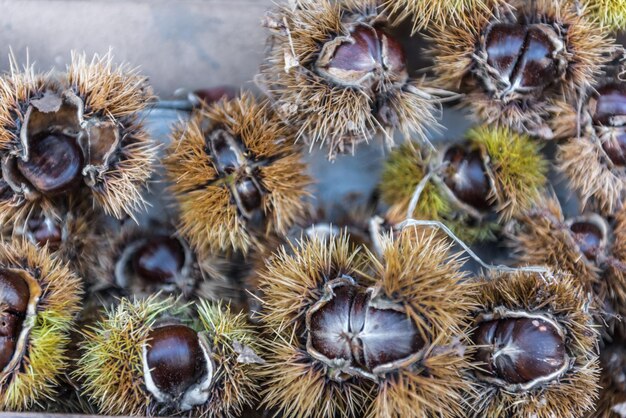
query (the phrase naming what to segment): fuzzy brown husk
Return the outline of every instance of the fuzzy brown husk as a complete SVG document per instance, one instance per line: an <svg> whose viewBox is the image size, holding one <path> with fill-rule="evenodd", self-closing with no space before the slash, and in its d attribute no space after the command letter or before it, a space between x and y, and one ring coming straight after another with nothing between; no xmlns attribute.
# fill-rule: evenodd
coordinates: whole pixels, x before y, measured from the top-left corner
<svg viewBox="0 0 626 418"><path fill-rule="evenodd" d="M82 173L85 184L72 191L71 195L84 196L107 213L118 218L133 216L136 211L145 208L142 192L152 174L156 148L140 120L140 112L146 109L154 97L146 82L145 78L126 65L114 66L111 53L101 56L96 55L89 63L84 55L74 54L67 72L56 74L37 74L31 64L20 70L11 56L11 71L0 78L0 149L3 165L7 165L7 161L26 157L25 145L20 141L20 134L24 134L29 109L36 100L44 101L46 97L63 97L70 95L80 104L76 117L77 126L66 127L77 139L81 138L86 164ZM22 185L21 191L9 186L4 177L0 183L0 218L6 222L22 222L32 210L50 212L63 205L63 197L52 198L44 196L33 189L32 185ZM100 129L106 129L108 133L116 131L120 142L104 146L96 133ZM107 158L95 155L110 147ZM51 115L58 110L51 110Z"/></svg>
<svg viewBox="0 0 626 418"><path fill-rule="evenodd" d="M547 315L558 323L565 332L565 342L571 362L570 367L559 379L537 386L523 393L512 393L492 384L486 383L474 378L476 396L472 399L473 409L469 416L488 418L505 417L536 418L577 418L593 410L594 403L598 396L599 365L597 356L598 332L594 325L588 309L588 301L585 290L568 274L558 272L550 279L535 273L520 272L512 274L500 274L480 280L480 291L477 301L480 306L473 314L488 313L500 310L519 311Z"/></svg>
<svg viewBox="0 0 626 418"><path fill-rule="evenodd" d="M258 388L258 375L254 361L240 360L241 350L247 348L257 351L259 343L251 328L246 324L244 315L234 313L220 305L211 305L203 301L198 304L196 321L190 315L189 306L181 306L175 299L154 296L147 299L131 301L122 298L116 307L109 310L99 322L84 332L84 342L80 345L83 355L79 361L75 377L81 380L85 392L104 414L164 416L169 415L189 415L216 418L230 418L237 415L245 405L249 405L256 399ZM176 319L199 332L205 332L211 346L211 356L216 368L211 395L207 404L198 406L190 412L177 411L172 405L159 404L146 389L142 363L142 350L150 331L157 321L164 318Z"/></svg>
<svg viewBox="0 0 626 418"><path fill-rule="evenodd" d="M74 318L80 309L82 293L81 281L60 259L51 257L47 250L36 247L23 240L16 239L9 242L0 243L0 267L23 270L38 282L42 292L36 305L36 316L32 318L35 322L27 340L27 351L19 364L19 368L0 375L0 411L17 411L28 410L37 405L42 405L55 395L62 375L69 366L69 355L67 351L70 340L69 333L73 325Z"/></svg>
<svg viewBox="0 0 626 418"><path fill-rule="evenodd" d="M347 236L324 240L317 237L299 242L299 247L281 248L260 272L263 308L262 321L273 337L268 349L265 373L268 383L263 395L265 405L295 417L332 417L337 415L375 417L400 416L450 417L463 412L461 390L467 389L458 377L461 369L467 365L466 360L458 350L457 342L464 337L464 318L471 305L470 298L474 287L460 283L462 276L458 255L449 255L450 244L435 232L410 228L402 231L397 239L386 236L381 239L383 255L381 260L367 250L351 248ZM421 333L431 336L427 351L422 359L408 368L399 370L383 378L376 384L368 380L352 378L340 384L326 377L326 366L310 357L304 346L305 333L304 312L321 297L324 283L342 275L353 277L361 285L377 287L388 300L404 305Z"/></svg>
<svg viewBox="0 0 626 418"><path fill-rule="evenodd" d="M387 144L393 144L393 135L396 130L405 136L424 139L427 127L438 126L433 114L439 106L439 101L421 81L409 80L402 85L385 81L376 89L364 86L347 88L337 84L318 74L315 65L323 44L332 40L336 37L348 35L355 22L360 22L368 25L383 24L386 17L379 12L375 0L341 2L330 0L311 2L297 0L293 7L283 5L268 17L266 25L271 31L268 43L267 58L261 68L261 81L269 94L276 110L286 122L297 129L296 140L303 141L312 147L327 145L329 159L333 159L337 153L353 152L357 144L370 141L382 133Z"/></svg>
<svg viewBox="0 0 626 418"><path fill-rule="evenodd" d="M262 241L275 234L284 234L309 209L304 200L308 196L307 188L311 182L298 150L293 144L291 131L273 114L266 103L259 103L249 94L245 93L239 98L202 107L194 112L189 122L178 124L172 132L173 143L164 162L171 185L171 190L177 200L180 210L179 230L200 254L237 250L247 253L252 247L263 247ZM221 179L212 159L207 153L205 135L214 126L221 126L235 137L240 139L252 160L270 162L259 167L256 176L265 191L262 204L265 226L259 231L251 231L239 213L233 197L227 185Z"/></svg>
<svg viewBox="0 0 626 418"><path fill-rule="evenodd" d="M623 168L615 166L606 155L599 140L593 135L573 139L559 146L557 157L557 167L568 179L573 189L577 191L583 207L597 210L604 214L609 215L613 214L622 207L622 202L626 195L626 172Z"/></svg>
<svg viewBox="0 0 626 418"><path fill-rule="evenodd" d="M468 24L459 26L439 25L432 29L433 46L431 50L435 60L434 70L442 87L466 93L462 104L470 108L476 119L491 124L502 125L520 132L549 139L555 138L555 134L548 124L554 100L564 99L573 104L577 103L581 94L594 85L595 76L599 73L602 65L610 60L610 55L615 49L611 39L585 14L577 10L573 2L566 0L562 1L542 0L530 2L523 0L515 0L510 2L515 9L513 22L521 16L535 16L538 21L550 24L557 28L557 33L562 33L565 46L564 57L567 63L564 77L552 87L542 92L540 96L517 97L509 101L495 99L483 89L478 74L483 74L486 63L485 52L477 51L476 46L481 44L485 30L492 21L509 22L506 5L496 10L494 19L489 14L472 12L467 14L463 19ZM536 10L531 10L532 5L536 5Z"/></svg>
<svg viewBox="0 0 626 418"><path fill-rule="evenodd" d="M440 25L468 25L468 16L477 13L483 13L487 14L491 13L498 4L506 3L506 0L438 0L426 2L421 0L382 0L381 2L387 13L392 16L394 20L399 22L409 19L413 22L413 32L424 29L428 29L432 24Z"/></svg>
<svg viewBox="0 0 626 418"><path fill-rule="evenodd" d="M546 265L555 270L565 271L573 276L575 282L589 292L601 286L601 269L586 258L574 241L569 231L559 203L556 197L546 195L537 203L536 207L519 218L520 226L510 237L512 250L521 265Z"/></svg>

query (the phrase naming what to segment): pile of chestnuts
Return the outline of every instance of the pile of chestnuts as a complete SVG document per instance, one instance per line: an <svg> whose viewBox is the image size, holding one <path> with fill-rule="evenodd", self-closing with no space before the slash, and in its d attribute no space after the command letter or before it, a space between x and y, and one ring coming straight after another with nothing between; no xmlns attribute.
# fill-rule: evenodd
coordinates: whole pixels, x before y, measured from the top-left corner
<svg viewBox="0 0 626 418"><path fill-rule="evenodd" d="M293 0L276 3L263 20L269 38L257 78L258 92L211 87L191 95L189 116L172 124L166 147L146 126L146 118L159 102L146 77L129 65L115 63L113 56L74 54L66 71L42 72L11 59L11 68L0 80L0 412L50 412L111 416L454 418L626 418L626 49L617 39L626 28L626 3L621 0ZM350 200L322 202L308 154L321 147L323 158L338 164L377 143L387 149L376 188ZM431 141L445 111L457 107L472 127L461 137ZM161 216L146 209L157 201ZM428 68L412 67L428 61Z"/></svg>

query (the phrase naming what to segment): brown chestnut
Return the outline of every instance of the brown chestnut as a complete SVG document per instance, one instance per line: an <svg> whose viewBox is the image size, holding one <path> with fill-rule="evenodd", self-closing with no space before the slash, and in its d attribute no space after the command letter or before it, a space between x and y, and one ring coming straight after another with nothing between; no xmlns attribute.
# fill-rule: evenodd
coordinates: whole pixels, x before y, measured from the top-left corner
<svg viewBox="0 0 626 418"><path fill-rule="evenodd" d="M62 242L62 229L60 224L42 215L41 217L31 218L27 221L28 234L35 243L41 246L48 245L51 250L55 251L59 249Z"/></svg>
<svg viewBox="0 0 626 418"><path fill-rule="evenodd" d="M166 325L152 330L149 335L146 356L146 361L149 368L152 380L159 390L172 396L177 397L186 391L190 386L199 381L207 368L205 358L196 331L184 325Z"/></svg>
<svg viewBox="0 0 626 418"><path fill-rule="evenodd" d="M481 363L482 370L488 375L502 381L506 384L527 384L552 378L567 364L567 356L564 339L553 322L537 317L512 317L484 321L479 323L472 336L473 343L477 348L474 355L475 359Z"/></svg>
<svg viewBox="0 0 626 418"><path fill-rule="evenodd" d="M46 133L34 137L30 146L28 160L18 159L17 166L21 174L39 191L48 195L55 195L66 192L77 186L81 179L85 159L82 151L74 138L61 134L52 134Z"/></svg>
<svg viewBox="0 0 626 418"><path fill-rule="evenodd" d="M448 164L443 177L444 182L456 197L461 201L481 211L486 211L492 206L489 200L490 190L490 183L486 171L483 158L479 150L475 150L469 151L465 148L461 146L452 146L445 152L443 161Z"/></svg>
<svg viewBox="0 0 626 418"><path fill-rule="evenodd" d="M370 294L366 289L350 284L334 287L332 299L312 311L309 320L309 339L311 348L329 360L342 359L370 374L377 367L405 359L419 352L425 345L413 321L404 313L391 309L382 309L372 306Z"/></svg>
<svg viewBox="0 0 626 418"><path fill-rule="evenodd" d="M485 46L487 57L487 62L499 75L506 84L505 88L512 91L537 90L542 90L557 80L559 76L558 62L555 58L555 52L561 47L556 43L557 34L550 26L543 24L518 24L498 23L490 26L485 37Z"/></svg>
<svg viewBox="0 0 626 418"><path fill-rule="evenodd" d="M30 292L29 287L25 280L17 274L8 270L0 270L0 305L2 308L0 315L0 371L6 367L12 359L27 311L30 298Z"/></svg>
<svg viewBox="0 0 626 418"><path fill-rule="evenodd" d="M336 38L325 45L317 62L317 70L319 74L340 85L356 87L371 87L376 89L383 80L404 83L408 77L405 53L398 41L379 28L363 24L357 24L347 37Z"/></svg>
<svg viewBox="0 0 626 418"><path fill-rule="evenodd" d="M242 164L243 156L240 149L240 140L234 138L230 133L225 130L220 128L216 128L208 134L207 143L207 151L212 157L218 171L223 175L229 175L238 169Z"/></svg>
<svg viewBox="0 0 626 418"><path fill-rule="evenodd" d="M262 192L259 188L254 180L250 178L245 178L237 182L236 186L237 199L241 212L247 217L251 217L251 214L258 210L262 209Z"/></svg>
<svg viewBox="0 0 626 418"><path fill-rule="evenodd" d="M592 115L594 124L608 126L616 126L613 119L620 116L626 118L626 83L612 83L603 86L597 90L596 105Z"/></svg>
<svg viewBox="0 0 626 418"><path fill-rule="evenodd" d="M578 247L588 260L595 260L601 248L602 242L604 237L601 229L593 223L581 221L573 223L570 227L573 237Z"/></svg>
<svg viewBox="0 0 626 418"><path fill-rule="evenodd" d="M185 249L179 240L175 238L167 236L155 236L150 238L135 251L132 260L134 272L142 279L148 282L168 283L172 283L180 273L185 263Z"/></svg>

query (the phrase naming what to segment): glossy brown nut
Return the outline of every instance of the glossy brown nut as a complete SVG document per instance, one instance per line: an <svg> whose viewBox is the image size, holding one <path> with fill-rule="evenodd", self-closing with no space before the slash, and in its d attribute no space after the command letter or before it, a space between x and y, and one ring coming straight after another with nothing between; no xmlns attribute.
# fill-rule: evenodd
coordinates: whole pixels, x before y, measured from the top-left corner
<svg viewBox="0 0 626 418"><path fill-rule="evenodd" d="M556 63L552 56L554 52L554 47L551 40L546 32L538 25L528 27L527 36L523 55L520 57L519 68L520 86L531 88L543 88L553 83L557 76L557 68Z"/></svg>
<svg viewBox="0 0 626 418"><path fill-rule="evenodd" d="M27 311L30 297L30 290L27 282L18 274L6 269L0 269L0 304L7 310L14 313L23 314Z"/></svg>
<svg viewBox="0 0 626 418"><path fill-rule="evenodd" d="M149 348L147 350L147 364L151 371L151 376L157 388L161 391L175 397L181 395L192 385L198 382L207 369L207 364L200 345L197 333L192 329L183 325L169 325L153 329L150 333L148 339Z"/></svg>
<svg viewBox="0 0 626 418"><path fill-rule="evenodd" d="M558 69L556 60L554 56L556 49L552 38L557 36L555 31L547 25L539 24L532 24L528 25L499 23L491 26L485 36L485 46L487 57L487 62L514 90L535 89L542 89L555 82L558 77Z"/></svg>
<svg viewBox="0 0 626 418"><path fill-rule="evenodd" d="M406 71L406 57L403 49L399 42L379 28L366 25L360 23L351 32L348 38L334 49L328 62L318 68L319 72L337 83L348 86L359 86L367 76L378 73L377 78L382 77L382 72L387 72L390 79L403 79ZM374 84L381 80L377 79Z"/></svg>
<svg viewBox="0 0 626 418"><path fill-rule="evenodd" d="M617 116L626 116L626 83L611 83L599 88L597 92L597 102L595 110L593 114L593 123L597 125L611 126L611 119Z"/></svg>
<svg viewBox="0 0 626 418"><path fill-rule="evenodd" d="M326 304L312 314L310 323L311 343L315 350L330 359L343 359L368 372L372 372L376 367L406 358L420 351L425 344L412 320L406 314L390 309L378 309L371 306L369 295L364 289L351 285L344 285L334 289L334 297Z"/></svg>
<svg viewBox="0 0 626 418"><path fill-rule="evenodd" d="M382 47L382 59L383 69L387 72L401 79L404 78L407 71L407 61L404 49L397 39L379 28L375 28L378 36L381 41Z"/></svg>
<svg viewBox="0 0 626 418"><path fill-rule="evenodd" d="M81 149L73 138L60 134L47 134L34 138L29 149L29 157L28 162L18 158L17 166L21 174L39 191L48 195L55 195L69 191L75 188L80 182L84 165L84 156Z"/></svg>
<svg viewBox="0 0 626 418"><path fill-rule="evenodd" d="M148 282L165 283L170 283L175 281L176 277L180 274L185 262L185 252L184 248L178 239L167 236L156 236L149 239L137 249L132 258L133 268L135 272L139 277Z"/></svg>
<svg viewBox="0 0 626 418"><path fill-rule="evenodd" d="M443 180L448 187L459 200L481 211L486 211L492 206L489 201L490 189L490 184L486 172L481 154L478 150L468 151L464 148L460 146L452 146L446 151L443 161L449 163L448 167L444 172L444 176Z"/></svg>
<svg viewBox="0 0 626 418"><path fill-rule="evenodd" d="M12 335L10 336L0 336L0 371L2 371L10 362L15 352L16 342L16 338ZM3 326L5 320L1 314L0 316L1 326Z"/></svg>
<svg viewBox="0 0 626 418"><path fill-rule="evenodd" d="M601 229L591 222L575 222L570 227L573 237L579 248L588 260L595 260L602 244L603 236Z"/></svg>
<svg viewBox="0 0 626 418"><path fill-rule="evenodd" d="M486 49L488 58L487 61L489 65L496 69L498 73L510 80L512 77L518 58L522 53L523 48L526 36L526 29L522 24L498 24L492 25L486 38Z"/></svg>
<svg viewBox="0 0 626 418"><path fill-rule="evenodd" d="M0 270L0 305L4 308L0 315L0 370L4 369L13 357L17 341L21 332L30 297L30 291L27 283L17 274L7 270Z"/></svg>
<svg viewBox="0 0 626 418"><path fill-rule="evenodd" d="M262 208L262 193L256 185L252 179L246 178L239 181L236 185L236 189L242 204L244 213L249 213L253 212Z"/></svg>
<svg viewBox="0 0 626 418"><path fill-rule="evenodd" d="M207 141L207 151L211 156L218 172L223 175L228 175L237 170L240 166L238 155L240 152L238 145L241 141L236 140L230 133L223 129L217 128L212 131L208 136Z"/></svg>
<svg viewBox="0 0 626 418"><path fill-rule="evenodd" d="M62 227L56 222L48 220L44 217L40 217L38 218L33 218L29 219L27 225L29 233L38 245L43 246L47 244L52 251L56 251L60 248L62 241Z"/></svg>
<svg viewBox="0 0 626 418"><path fill-rule="evenodd" d="M481 368L490 375L503 380L508 384L523 384L547 377L559 371L565 364L567 358L563 339L552 324L539 318L510 318L481 322L477 327L472 336L473 343L477 348L474 355L475 360L481 363Z"/></svg>

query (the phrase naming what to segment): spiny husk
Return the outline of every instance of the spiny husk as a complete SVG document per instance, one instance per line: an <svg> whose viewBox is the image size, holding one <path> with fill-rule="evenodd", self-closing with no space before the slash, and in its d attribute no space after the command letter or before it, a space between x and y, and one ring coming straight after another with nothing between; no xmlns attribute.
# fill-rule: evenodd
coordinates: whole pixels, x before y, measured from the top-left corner
<svg viewBox="0 0 626 418"><path fill-rule="evenodd" d="M585 2L588 12L597 19L604 26L610 30L618 32L626 29L626 9L623 0L586 0Z"/></svg>
<svg viewBox="0 0 626 418"><path fill-rule="evenodd" d="M492 185L489 198L495 202L494 210L498 215L498 221L487 219L475 220L465 209L464 205L453 198L451 192L446 192L445 183L435 174L434 181L426 184L421 194L412 217L417 219L442 220L464 241L473 242L493 239L500 228L500 223L504 223L531 207L547 181L546 176L548 164L540 151L541 145L526 135L516 133L507 128L493 128L482 126L470 130L466 135L471 147L477 147L483 156L486 171ZM405 143L392 153L385 164L379 187L383 200L390 205L388 216L392 219L404 219L407 215L408 208L416 188L427 174L433 169L433 155L426 155L411 143Z"/></svg>
<svg viewBox="0 0 626 418"><path fill-rule="evenodd" d="M303 199L308 195L307 188L312 181L305 172L305 165L301 162L298 150L293 144L291 131L277 119L265 103L259 103L247 92L239 98L204 106L193 112L190 122L177 124L172 133L173 142L164 163L171 183L171 190L177 199L181 210L179 230L199 253L239 250L246 253L254 246L261 246L261 241L274 234L284 234L308 208ZM220 126L242 140L243 145L252 158L259 160L270 160L269 164L258 168L258 180L267 192L262 199L266 222L264 236L257 239L240 216L236 205L227 186L219 182L219 174L206 150L205 131L207 125Z"/></svg>
<svg viewBox="0 0 626 418"><path fill-rule="evenodd" d="M348 237L344 235L339 238L321 239L314 237L310 240L304 239L298 243L280 247L259 272L260 289L264 296L262 301L264 310L262 319L265 323L278 328L292 324L300 317L307 308L315 303L322 295L324 282L343 275L356 276L359 266L356 261L359 257L359 249L351 248Z"/></svg>
<svg viewBox="0 0 626 418"><path fill-rule="evenodd" d="M602 65L610 60L611 53L615 51L615 46L609 38L588 15L580 12L571 1L538 0L531 2L524 0L514 0L509 2L514 8L516 16L531 15L541 17L540 21L554 22L567 30L563 30L566 58L568 63L564 78L556 85L543 92L540 98L530 98L508 102L496 100L483 90L480 80L473 74L479 66L476 60L476 49L490 21L509 21L505 18L490 19L490 14L476 12L468 13L463 19L468 25L435 25L432 31L433 46L431 50L435 60L434 70L439 84L445 88L466 92L462 105L470 107L476 119L491 124L503 125L516 131L551 139L555 136L547 122L551 116L552 100L564 98L573 104L580 100L579 95L594 85L595 76L599 74ZM495 13L506 16L509 6L503 6Z"/></svg>
<svg viewBox="0 0 626 418"><path fill-rule="evenodd" d="M296 139L304 141L312 147L328 145L328 159L333 159L339 152L353 152L357 143L368 142L379 134L383 134L387 144L392 144L394 131L398 131L406 137L413 136L424 140L427 127L438 126L434 113L439 107L439 99L433 95L422 81L410 80L403 85L384 83L377 89L363 86L347 88L334 83L319 75L314 67L323 44L337 37L349 34L353 23L357 21L367 24L382 23L386 17L378 11L376 0L348 1L321 0L316 2L296 1L293 7L287 5L281 6L270 16L266 25L272 32L268 42L268 56L261 68L262 82L272 99L274 107L287 123L297 129ZM373 107L385 109L385 115L374 115Z"/></svg>
<svg viewBox="0 0 626 418"><path fill-rule="evenodd" d="M212 349L212 355L217 368L215 377L216 381L211 390L210 401L204 406L200 408L199 416L208 417L232 418L240 416L243 408L254 406L259 399L260 385L260 365L263 360L259 358L253 361L241 359L246 354L241 350L250 349L256 353L261 351L262 341L247 322L245 313L232 313L230 307L225 307L221 304L210 304L205 301L201 301L198 306L198 315L204 329L208 334Z"/></svg>
<svg viewBox="0 0 626 418"><path fill-rule="evenodd" d="M204 301L198 305L198 321L192 322L188 316L188 306L181 306L172 298L160 298L156 295L144 300L121 299L116 307L106 312L105 317L95 325L84 332L85 339L81 347L83 354L79 361L75 376L82 380L85 393L99 406L101 413L116 415L159 415L163 412L160 405L155 401L145 387L142 357L143 346L152 328L160 317L171 316L180 319L198 332L204 332L209 339L212 359L217 367L212 388L212 395L207 403L194 409L192 413L201 417L229 418L237 415L245 405L249 405L256 399L258 388L258 374L254 362L240 358L246 349L257 350L259 343L252 330L246 323L244 314L232 314L229 308L225 308L221 305L211 305ZM189 414L179 411L167 410L168 414Z"/></svg>
<svg viewBox="0 0 626 418"><path fill-rule="evenodd" d="M42 293L37 303L35 323L28 337L26 353L23 357L19 369L0 377L0 411L29 410L35 405L42 406L55 396L61 375L67 368L69 362L67 348L70 341L69 332L73 324L74 318L80 309L82 290L80 278L70 271L62 261L49 255L47 249L38 248L22 240L0 243L0 265L4 268L22 269L32 275L40 285Z"/></svg>
<svg viewBox="0 0 626 418"><path fill-rule="evenodd" d="M189 248L187 243L175 232L175 228L165 224L151 223L147 225L140 226L132 222L126 222L119 231L109 231L101 238L102 242L97 266L98 272L97 281L93 286L98 289L115 288L122 285L116 281L116 270L118 263L129 247L138 242L152 237L167 236L179 240L185 252L185 263L190 262L188 275L184 281L184 286L175 286L175 290L171 289L173 294L180 295L186 299L202 299L215 300L235 298L238 293L234 287L234 283L226 276L229 265L227 258L216 254L209 254L199 257ZM129 282L122 290L123 295L145 297L158 292L166 293L163 285L134 283L133 277L125 277ZM127 263L133 263L129 259ZM191 260L187 260L190 255Z"/></svg>
<svg viewBox="0 0 626 418"><path fill-rule="evenodd" d="M67 82L84 101L86 117L106 115L121 122L126 117L131 117L130 121L134 122L137 113L147 109L156 98L148 82L147 77L140 74L138 68L134 68L125 62L116 66L111 50L102 56L96 54L89 61L86 54L72 53L71 60L67 73Z"/></svg>
<svg viewBox="0 0 626 418"><path fill-rule="evenodd" d="M613 214L622 207L622 201L626 195L626 174L623 169L613 166L603 149L599 140L593 134L579 138L574 138L559 146L556 158L558 170L564 174L573 188L577 192L583 207L599 210L601 213L609 215Z"/></svg>
<svg viewBox="0 0 626 418"><path fill-rule="evenodd" d="M558 199L554 196L544 194L534 208L519 217L520 227L510 236L512 249L519 263L523 265L546 265L555 270L559 270L571 274L576 282L589 292L601 285L601 272L599 268L585 257L573 240L568 228Z"/></svg>
<svg viewBox="0 0 626 418"><path fill-rule="evenodd" d="M147 82L147 77L140 74L136 68L132 68L127 64L114 65L111 52L102 56L96 55L89 62L85 54L72 54L72 61L68 69L66 82L85 103L85 118L96 118L103 121L109 120L115 122L120 128L120 143L114 159L109 162L109 167L92 190L94 198L106 213L120 219L144 209L147 204L142 196L142 191L153 173L157 147L144 126L140 112L144 111L156 98Z"/></svg>
<svg viewBox="0 0 626 418"><path fill-rule="evenodd" d="M381 2L386 11L395 21L402 21L409 18L413 24L413 33L423 29L427 29L434 23L441 25L468 25L468 17L475 13L490 14L497 4L501 4L506 2L506 0L436 0L432 1L412 0L383 0Z"/></svg>
<svg viewBox="0 0 626 418"><path fill-rule="evenodd" d="M507 221L524 211L529 209L539 196L539 192L547 182L548 162L541 153L541 144L526 135L516 133L505 127L493 128L483 126L470 130L467 134L467 138L474 144L484 147L488 160L487 164L495 186L492 190L492 194L497 206L497 211L502 221Z"/></svg>
<svg viewBox="0 0 626 418"><path fill-rule="evenodd" d="M406 142L392 151L384 165L379 188L383 201L392 206L390 209L392 217L404 219L407 214L408 207L416 187L429 171L429 155L424 155L423 151L410 142ZM434 220L439 220L451 211L451 204L445 194L441 192L435 184L429 182L425 187L419 200L413 216Z"/></svg>
<svg viewBox="0 0 626 418"><path fill-rule="evenodd" d="M569 274L557 272L551 280L537 273L518 272L511 274L499 274L481 279L478 300L480 307L474 314L490 313L500 309L548 315L560 325L565 333L566 350L571 362L570 368L558 379L521 393L509 392L499 387L474 378L475 394L471 417L492 418L507 416L525 418L578 418L593 410L594 402L598 396L599 365L597 357L598 333L588 309L588 299L585 291Z"/></svg>
<svg viewBox="0 0 626 418"><path fill-rule="evenodd" d="M393 151L385 163L378 188L384 202L390 206L385 217L398 223L406 219L409 206L416 188L420 182L431 169L433 155L426 155L413 144L405 143ZM416 219L443 221L462 240L470 243L494 240L500 228L498 224L492 221L478 222L469 214L463 211L463 207L442 189L442 181L436 182L428 182L421 194L412 217Z"/></svg>
<svg viewBox="0 0 626 418"><path fill-rule="evenodd" d="M20 130L23 123L28 101L32 98L43 96L44 92L48 90L60 90L59 82L54 79L50 73L42 74L35 71L34 65L28 63L21 69L14 56L10 54L9 59L10 71L0 77L0 153L13 152L20 142ZM54 206L46 200L35 203L15 194L4 179L0 179L0 220L5 225L21 221L33 210L40 206L45 210L49 210Z"/></svg>
<svg viewBox="0 0 626 418"><path fill-rule="evenodd" d="M81 191L76 194L92 200L108 214L121 218L133 215L135 211L146 208L141 193L153 171L152 166L156 158L156 147L140 120L139 112L145 110L154 97L144 78L125 65L114 66L111 53L101 57L96 55L91 62L87 62L86 56L73 54L71 64L65 73L36 74L32 65L27 65L22 71L18 67L14 57L10 57L11 71L0 78L0 152L14 156L21 155L23 151L20 135L31 100L41 99L46 92L59 96L71 90L85 106L85 112L79 115L82 123L79 130L86 130L86 124L112 122L119 130L120 142L117 149L105 163L106 169L99 171L93 187L81 187ZM0 204L1 218L7 222L21 222L33 210L53 211L63 199L38 196L35 200L13 192L4 180L1 185L3 189Z"/></svg>
<svg viewBox="0 0 626 418"><path fill-rule="evenodd" d="M70 268L80 276L87 285L96 281L98 271L96 267L102 245L102 235L105 221L101 213L83 202L77 202L70 196L63 204L51 209L49 213L39 208L35 208L19 223L6 225L11 227L6 232L7 236L17 237L28 240L31 244L42 247L28 234L28 225L29 219L40 216L50 219L61 227L63 232L63 237L58 249L47 248L54 257L58 257L63 262L69 264Z"/></svg>
<svg viewBox="0 0 626 418"><path fill-rule="evenodd" d="M83 331L84 339L80 347L83 354L79 360L74 376L82 382L84 392L93 403L97 404L101 413L107 415L145 415L151 405L151 398L146 390L143 376L142 353L143 342L147 339L150 331L156 320L163 314L177 311L176 302L172 299L158 299L154 296L147 299L131 301L127 299L121 299L116 307L107 310L104 316L99 322Z"/></svg>
<svg viewBox="0 0 626 418"><path fill-rule="evenodd" d="M467 388L459 376L460 370L468 364L455 343L464 338L466 313L472 308L471 295L474 290L471 284L463 283L458 255L450 255L450 243L433 230L410 228L401 232L395 240L391 235L381 237L382 261L365 249L352 249L346 236L324 239L314 237L289 248L282 247L259 273L263 307L261 318L272 337L266 356L268 363L264 370L268 383L263 395L265 405L294 417L316 417L353 416L376 417L401 416L450 417L463 412L462 391ZM326 367L308 354L302 340L306 330L304 318L306 310L321 298L325 282L343 275L353 277L361 286L374 286L391 302L402 304L422 335L429 335L429 345L423 358L409 367L385 376L378 384L354 377L340 384L326 377Z"/></svg>

